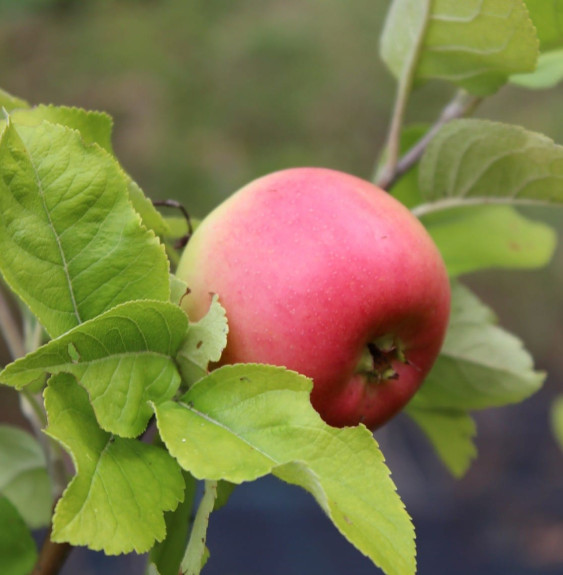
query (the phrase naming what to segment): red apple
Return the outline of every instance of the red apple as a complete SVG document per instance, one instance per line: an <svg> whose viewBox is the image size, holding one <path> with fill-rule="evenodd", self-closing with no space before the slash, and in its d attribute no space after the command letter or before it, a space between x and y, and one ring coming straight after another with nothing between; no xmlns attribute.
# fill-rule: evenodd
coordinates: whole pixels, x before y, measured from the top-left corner
<svg viewBox="0 0 563 575"><path fill-rule="evenodd" d="M233 195L206 217L188 243L176 274L188 284L190 292L181 303L192 321L198 321L207 311L214 293L227 311L229 326L228 343L220 364L256 362L283 366L309 376L313 379L312 404L327 423L336 426L355 425L361 422L373 430L398 412L418 389L438 355L447 326L450 301L450 287L444 263L434 243L420 222L400 202L370 183L344 173L320 168L295 168L259 178Z"/></svg>

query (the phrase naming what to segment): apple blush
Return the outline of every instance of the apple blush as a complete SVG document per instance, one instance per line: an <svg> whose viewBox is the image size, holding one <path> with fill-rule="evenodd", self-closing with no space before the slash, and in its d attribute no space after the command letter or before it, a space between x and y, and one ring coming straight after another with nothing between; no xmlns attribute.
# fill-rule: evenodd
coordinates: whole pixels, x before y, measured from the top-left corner
<svg viewBox="0 0 563 575"><path fill-rule="evenodd" d="M260 363L282 366L313 378L312 404L327 423L338 427L362 424L374 430L400 411L421 385L439 353L449 321L450 285L442 257L423 225L400 202L371 183L345 173L321 168L296 168L273 173L249 183L210 213L202 222L186 246L176 273L190 289L181 302L191 321L198 321L207 313L214 293L227 311L229 326L228 343L219 364Z"/></svg>

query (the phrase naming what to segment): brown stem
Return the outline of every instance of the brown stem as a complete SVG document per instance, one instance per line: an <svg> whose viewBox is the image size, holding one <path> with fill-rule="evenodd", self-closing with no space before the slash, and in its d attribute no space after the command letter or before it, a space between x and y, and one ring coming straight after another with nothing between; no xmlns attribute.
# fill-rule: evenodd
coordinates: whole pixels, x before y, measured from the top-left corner
<svg viewBox="0 0 563 575"><path fill-rule="evenodd" d="M51 540L51 529L50 527L44 542L37 561L31 575L57 575L65 562L73 547L68 543L56 543Z"/></svg>

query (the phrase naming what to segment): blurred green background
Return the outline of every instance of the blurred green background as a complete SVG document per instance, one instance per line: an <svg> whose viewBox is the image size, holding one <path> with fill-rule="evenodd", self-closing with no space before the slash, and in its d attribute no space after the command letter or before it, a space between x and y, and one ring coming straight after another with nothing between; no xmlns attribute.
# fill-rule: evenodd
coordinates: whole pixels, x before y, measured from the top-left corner
<svg viewBox="0 0 563 575"><path fill-rule="evenodd" d="M385 137L396 85L378 57L378 38L389 2L370 0L186 0L0 0L0 87L35 104L48 102L108 111L115 120L114 148L124 165L151 198L173 198L182 201L194 216L203 216L229 194L256 177L284 167L304 165L330 166L369 179ZM451 573L532 574L563 573L563 457L549 433L548 409L553 396L563 391L563 251L560 247L551 266L539 272L486 272L466 279L497 312L503 325L520 336L535 356L539 367L550 372L544 391L522 405L478 414L480 456L465 479L457 483L449 477L408 422L399 418L378 435L401 493L419 529L420 575ZM253 490L245 487L219 516L208 574L221 573L373 573L377 571L334 535L316 508L292 489L267 480ZM531 92L507 86L481 106L476 115L520 124L563 143L563 90L563 86L547 92ZM408 121L432 121L453 92L449 86L429 83L413 95ZM86 554L76 557L64 573L125 573L127 563ZM2 390L3 420L20 421L14 395ZM563 210L536 209L533 213L563 231ZM274 563L253 569L257 551ZM279 560L280 548L289 556L288 564ZM326 563L327 549L336 556ZM250 527L239 526L242 516ZM263 520L270 512L274 523ZM309 544L295 543L302 536Z"/></svg>

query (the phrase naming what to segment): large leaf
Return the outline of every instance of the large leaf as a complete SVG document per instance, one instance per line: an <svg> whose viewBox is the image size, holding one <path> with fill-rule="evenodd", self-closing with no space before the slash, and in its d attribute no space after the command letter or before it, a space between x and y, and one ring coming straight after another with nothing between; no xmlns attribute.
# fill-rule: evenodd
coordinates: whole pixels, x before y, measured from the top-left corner
<svg viewBox="0 0 563 575"><path fill-rule="evenodd" d="M135 437L143 431L152 414L148 401L159 402L171 398L180 385L180 377L174 358L186 333L188 326L187 316L178 306L167 302L142 301L122 304L95 318L78 326L66 334L49 342L34 352L9 365L0 375L0 382L19 388L45 378L46 374L67 373L73 374L87 391L102 429L127 437Z"/></svg>
<svg viewBox="0 0 563 575"><path fill-rule="evenodd" d="M86 110L75 107L38 105L39 106L23 110L17 110L10 116L15 125L36 126L45 121L55 124L59 124L78 131L85 143L90 144L95 143L111 154L113 154L112 142L113 120L107 113ZM157 235L162 235L168 232L168 226L163 217L144 194L139 186L132 179L127 176L129 197L132 204L141 217L143 223L148 229L152 229Z"/></svg>
<svg viewBox="0 0 563 575"><path fill-rule="evenodd" d="M339 429L327 426L310 405L309 397L311 382L302 376L273 366L237 365L220 368L194 385L179 403L168 402L155 406L158 427L166 446L182 467L198 478L222 479L236 483L253 480L268 473L273 473L285 480L300 485L310 491L343 535L387 573L401 575L415 572L412 524L396 492L380 451L370 432L363 426Z"/></svg>
<svg viewBox="0 0 563 575"><path fill-rule="evenodd" d="M48 525L51 515L52 505L51 484L47 473L45 457L39 444L29 433L14 427L3 425L0 428L0 493L10 500L28 526L34 529Z"/></svg>
<svg viewBox="0 0 563 575"><path fill-rule="evenodd" d="M111 138L113 126L113 119L107 114L102 112L90 111L75 107L40 105L29 109L15 111L11 115L11 120L18 126L36 126L44 121L69 127L80 132L83 140L88 144L95 143L111 154L112 152Z"/></svg>
<svg viewBox="0 0 563 575"><path fill-rule="evenodd" d="M533 394L541 387L545 374L534 371L532 358L517 338L495 325L495 315L467 289L460 285L454 284L452 292L452 309L449 327L441 353L423 385L411 401L411 406L418 409L467 410L501 406L521 401Z"/></svg>
<svg viewBox="0 0 563 575"><path fill-rule="evenodd" d="M480 206L462 209L455 209L439 212L423 219L425 225L444 258L449 275L453 277L466 273L489 268L532 269L544 266L551 260L557 241L556 233L546 224L534 221L523 216L510 206Z"/></svg>
<svg viewBox="0 0 563 575"><path fill-rule="evenodd" d="M19 515L17 510L7 498L0 496L0 562L2 575L29 575L31 572L36 561L37 553L34 541L22 518Z"/></svg>
<svg viewBox="0 0 563 575"><path fill-rule="evenodd" d="M416 215L423 215L430 211L466 205L490 203L548 203L563 204L563 148L544 135L528 131L516 126L482 120L467 119L453 121L444 126L432 141L423 157L419 170L421 192L426 203L412 210Z"/></svg>
<svg viewBox="0 0 563 575"><path fill-rule="evenodd" d="M476 427L474 421L464 410L417 409L408 404L405 412L414 420L426 435L434 447L441 460L455 477L462 477L466 472L478 453L473 440L476 433Z"/></svg>
<svg viewBox="0 0 563 575"><path fill-rule="evenodd" d="M563 46L563 0L525 0L529 12L537 31L541 46L542 51L556 47Z"/></svg>
<svg viewBox="0 0 563 575"><path fill-rule="evenodd" d="M467 0L460 2L449 0L393 0L382 36L381 54L387 65L399 80L411 73L415 80L440 79L451 82L477 95L484 96L495 92L512 74L533 71L538 55L538 42L532 22L522 0Z"/></svg>
<svg viewBox="0 0 563 575"><path fill-rule="evenodd" d="M184 483L180 468L164 449L132 439L116 438L99 428L85 390L77 385L73 377L65 373L52 377L45 392L45 400L49 421L46 432L66 449L72 457L77 472L56 506L53 522L52 539L56 542L68 542L74 545L85 545L94 550L101 550L110 555L134 551L141 553L148 551L156 541L164 539L166 530L163 513L176 508L184 494Z"/></svg>
<svg viewBox="0 0 563 575"><path fill-rule="evenodd" d="M63 126L45 123L35 127L16 127L11 123L4 131L0 145L0 268L8 284L29 306L38 317L50 335L55 337L123 302L136 299L169 300L169 271L164 249L152 232L143 228L128 199L127 178L113 158L98 146L85 144L79 133Z"/></svg>

